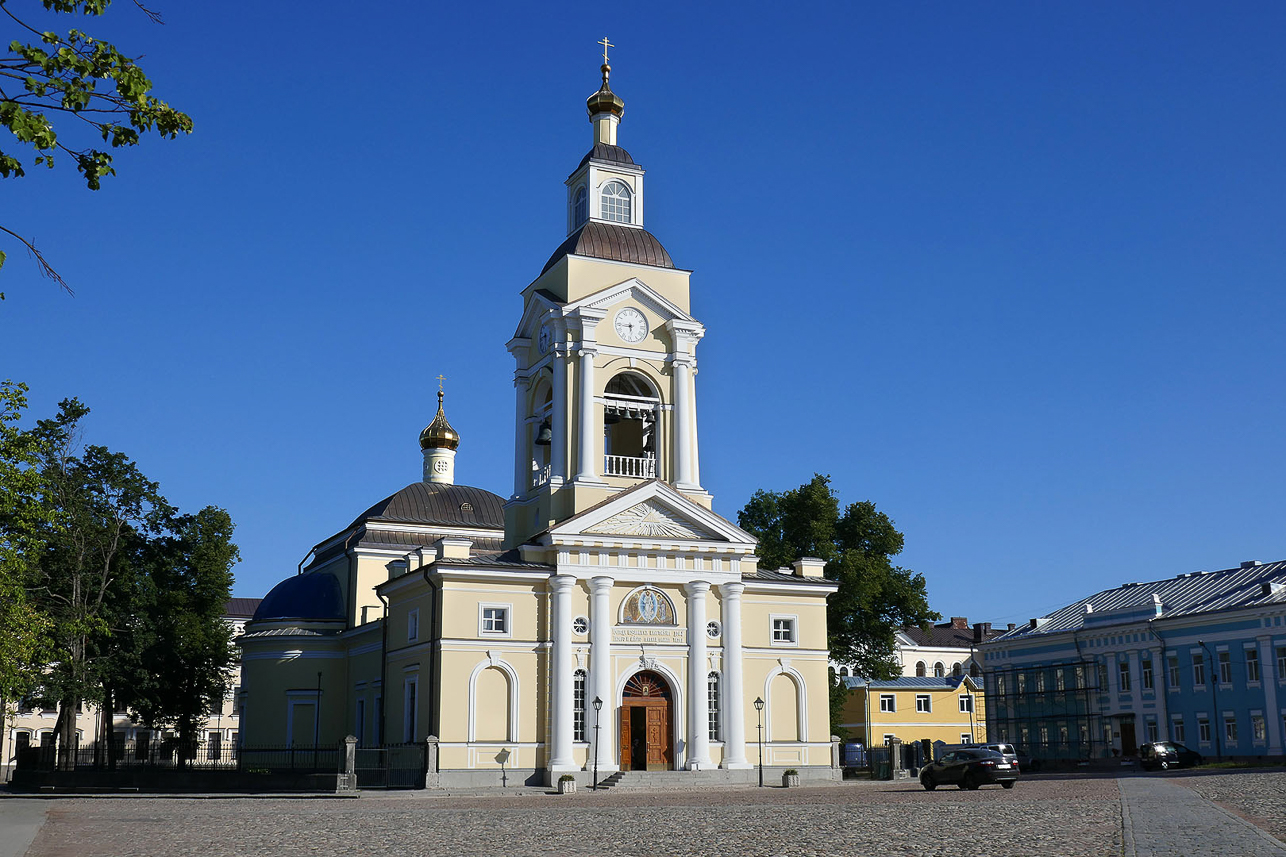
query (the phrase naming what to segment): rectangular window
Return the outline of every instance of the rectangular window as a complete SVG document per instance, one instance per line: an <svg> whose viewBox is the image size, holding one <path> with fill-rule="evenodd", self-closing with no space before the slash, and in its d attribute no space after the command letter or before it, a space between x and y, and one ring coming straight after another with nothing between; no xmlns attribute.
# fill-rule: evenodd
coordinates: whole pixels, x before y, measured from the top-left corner
<svg viewBox="0 0 1286 857"><path fill-rule="evenodd" d="M1036 681L1036 691L1042 694L1045 690L1045 672L1043 670L1037 672L1035 677Z"/></svg>
<svg viewBox="0 0 1286 857"><path fill-rule="evenodd" d="M1193 682L1195 687L1204 689L1205 681L1205 670L1204 655L1200 653L1195 653L1192 655L1193 661Z"/></svg>
<svg viewBox="0 0 1286 857"><path fill-rule="evenodd" d="M1198 717L1198 738L1200 743L1205 744L1209 744L1211 740L1211 732L1209 719L1205 717Z"/></svg>
<svg viewBox="0 0 1286 857"><path fill-rule="evenodd" d="M1048 745L1049 741L1049 737L1048 726L1042 724L1038 731L1040 743L1043 747Z"/></svg>
<svg viewBox="0 0 1286 857"><path fill-rule="evenodd" d="M973 712L973 696L966 694L964 695L960 695L958 699L959 703L959 711L962 713L969 713Z"/></svg>
<svg viewBox="0 0 1286 857"><path fill-rule="evenodd" d="M1251 714L1253 741L1257 744L1262 744L1266 742L1266 722L1263 714Z"/></svg>
<svg viewBox="0 0 1286 857"><path fill-rule="evenodd" d="M794 617L774 617L772 620L772 640L773 644L792 644L796 642L795 621Z"/></svg>
<svg viewBox="0 0 1286 857"><path fill-rule="evenodd" d="M573 701L573 741L582 742L586 741L586 691L587 675L585 670L576 670L574 674Z"/></svg>
<svg viewBox="0 0 1286 857"><path fill-rule="evenodd" d="M964 744L972 743L973 739L972 734L968 733L961 733L960 742Z"/></svg>
<svg viewBox="0 0 1286 857"><path fill-rule="evenodd" d="M995 684L998 696L1004 696L1006 693L1006 683L1004 675L996 675Z"/></svg>
<svg viewBox="0 0 1286 857"><path fill-rule="evenodd" d="M408 633L407 635L408 641L416 641L418 638L419 626L419 613L418 609L414 609L408 612Z"/></svg>
<svg viewBox="0 0 1286 857"><path fill-rule="evenodd" d="M1279 681L1286 679L1286 646L1280 646L1276 648L1277 676Z"/></svg>
<svg viewBox="0 0 1286 857"><path fill-rule="evenodd" d="M410 743L417 740L417 730L418 702L417 698L418 684L418 679L407 679L404 686L404 724L403 743Z"/></svg>
<svg viewBox="0 0 1286 857"><path fill-rule="evenodd" d="M1230 685L1232 681L1232 668L1230 652L1224 651L1218 652L1219 676L1220 685Z"/></svg>
<svg viewBox="0 0 1286 857"><path fill-rule="evenodd" d="M1257 649L1251 648L1247 648L1245 652L1247 681L1257 683L1260 681L1260 675L1259 654Z"/></svg>
<svg viewBox="0 0 1286 857"><path fill-rule="evenodd" d="M207 750L206 757L207 761L213 761L218 762L221 758L221 753L222 733L218 731L209 731L207 737Z"/></svg>
<svg viewBox="0 0 1286 857"><path fill-rule="evenodd" d="M891 694L882 694L880 697L880 712L896 712L896 707L895 696Z"/></svg>
<svg viewBox="0 0 1286 857"><path fill-rule="evenodd" d="M1224 718L1225 738L1228 745L1231 746L1236 744L1238 740L1238 736L1237 725L1235 717L1226 715Z"/></svg>
<svg viewBox="0 0 1286 857"><path fill-rule="evenodd" d="M1158 739L1158 724L1154 721L1149 720L1146 724L1146 732L1149 742L1156 742Z"/></svg>
<svg viewBox="0 0 1286 857"><path fill-rule="evenodd" d="M1152 663L1151 658L1146 658L1141 661L1141 685L1144 690L1154 690L1154 685Z"/></svg>
<svg viewBox="0 0 1286 857"><path fill-rule="evenodd" d="M499 635L508 633L508 607L493 607L483 606L482 611L481 633Z"/></svg>
<svg viewBox="0 0 1286 857"><path fill-rule="evenodd" d="M916 713L929 713L931 709L930 695L926 695L916 694Z"/></svg>
<svg viewBox="0 0 1286 857"><path fill-rule="evenodd" d="M1130 671L1128 662L1121 662L1118 664L1119 674L1119 692L1124 693L1131 691L1131 684Z"/></svg>
<svg viewBox="0 0 1286 857"><path fill-rule="evenodd" d="M1179 659L1177 655L1167 655L1168 687L1171 690L1176 690L1180 688L1180 674Z"/></svg>
<svg viewBox="0 0 1286 857"><path fill-rule="evenodd" d="M1075 685L1077 689L1085 689L1085 670L1083 666L1075 666Z"/></svg>
<svg viewBox="0 0 1286 857"><path fill-rule="evenodd" d="M722 741L721 722L721 704L719 678L718 673L711 672L708 677L708 732L710 741Z"/></svg>
<svg viewBox="0 0 1286 857"><path fill-rule="evenodd" d="M1171 738L1175 741L1181 743L1186 739L1183 717L1176 717L1172 719L1171 734Z"/></svg>

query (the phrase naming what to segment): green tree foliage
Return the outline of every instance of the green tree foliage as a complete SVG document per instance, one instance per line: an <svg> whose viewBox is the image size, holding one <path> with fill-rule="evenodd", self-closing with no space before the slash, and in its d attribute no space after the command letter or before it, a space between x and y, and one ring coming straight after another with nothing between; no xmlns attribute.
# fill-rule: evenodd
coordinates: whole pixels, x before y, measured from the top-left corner
<svg viewBox="0 0 1286 857"><path fill-rule="evenodd" d="M54 167L56 158L67 157L73 162L90 190L98 190L103 177L115 174L111 149L138 145L142 134L152 132L169 139L192 131L192 119L151 94L152 84L136 61L111 45L75 28L60 32L41 29L32 23L47 16L36 11L34 0L0 0L0 19L8 19L22 37L9 41L7 53L0 54L0 124L11 132L20 152L26 152L33 166ZM106 12L112 0L39 0L46 12L100 17ZM27 249L43 274L70 292L67 284L15 223L15 229L1 224L0 229ZM23 156L0 149L0 177L15 178L26 175ZM135 5L154 22L162 23L159 15L134 0ZM0 267L6 255L0 250Z"/></svg>
<svg viewBox="0 0 1286 857"><path fill-rule="evenodd" d="M892 559L903 550L903 537L891 520L870 502L856 502L842 509L827 476L818 474L799 488L784 492L757 491L737 517L740 526L760 539L761 564L771 568L786 566L803 555L826 560L825 576L839 583L839 590L828 599L827 620L830 652L833 660L854 666L858 673L874 678L890 678L900 674L895 655L895 634L902 626L925 625L941 617L929 609L924 577L893 564Z"/></svg>
<svg viewBox="0 0 1286 857"><path fill-rule="evenodd" d="M27 406L25 385L7 380L0 384L0 701L24 697L37 688L42 665L48 660L47 635L53 623L28 597L28 588L35 576L30 558L36 553L41 533L47 532L56 525L56 513L42 502L43 479L38 466L41 456L39 440L35 435L19 428L18 423Z"/></svg>
<svg viewBox="0 0 1286 857"><path fill-rule="evenodd" d="M231 540L233 524L225 510L209 507L192 516L178 513L128 457L101 446L79 446L80 423L89 410L74 399L62 401L56 417L40 421L28 432L5 432L23 440L26 457L23 467L0 469L0 496L23 479L37 478L32 501L40 510L14 560L23 568L23 598L47 621L42 630L45 657L37 670L41 699L59 703L57 731L61 755L73 746L76 710L82 702L95 702L108 712L125 703L150 726L175 725L189 739L195 737L196 724L226 693L232 659L229 629L221 622L239 552ZM103 717L104 736L110 744L112 717ZM9 637L14 626L0 624L0 637Z"/></svg>

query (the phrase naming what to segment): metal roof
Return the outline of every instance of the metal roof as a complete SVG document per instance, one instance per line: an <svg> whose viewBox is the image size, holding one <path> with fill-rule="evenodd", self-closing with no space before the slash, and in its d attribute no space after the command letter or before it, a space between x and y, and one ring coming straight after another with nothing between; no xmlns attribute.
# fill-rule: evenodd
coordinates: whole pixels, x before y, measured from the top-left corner
<svg viewBox="0 0 1286 857"><path fill-rule="evenodd" d="M225 605L224 614L225 618L249 618L254 615L256 609L261 601L259 598L243 598L235 597L228 600Z"/></svg>
<svg viewBox="0 0 1286 857"><path fill-rule="evenodd" d="M667 251L653 235L642 228L590 220L565 240L554 252L542 269L542 274L549 270L558 260L569 254L667 268L676 268Z"/></svg>
<svg viewBox="0 0 1286 857"><path fill-rule="evenodd" d="M437 483L415 482L375 504L356 518L348 529L369 520L419 524L436 524L504 530L503 498L489 491L471 486Z"/></svg>
<svg viewBox="0 0 1286 857"><path fill-rule="evenodd" d="M847 688L866 687L877 690L918 689L941 690L956 690L964 680L966 676L954 677L930 677L902 676L887 680L872 680L861 677L841 677L841 680Z"/></svg>
<svg viewBox="0 0 1286 857"><path fill-rule="evenodd" d="M636 165L627 151L621 147L604 143L596 143L593 147L584 157L578 165L577 171L591 160L628 165Z"/></svg>
<svg viewBox="0 0 1286 857"><path fill-rule="evenodd" d="M1209 572L1194 572L1156 581L1129 583L1091 595L1038 620L1035 627L1021 626L1000 636L996 640L1010 641L1056 633L1136 623L1143 619L1183 617L1274 604L1286 604L1286 560L1263 564L1244 563L1241 567Z"/></svg>
<svg viewBox="0 0 1286 857"><path fill-rule="evenodd" d="M768 581L781 583L823 585L834 587L838 586L836 581L822 577L802 577L790 572L785 572L761 569L757 568L755 571L742 573L742 580Z"/></svg>

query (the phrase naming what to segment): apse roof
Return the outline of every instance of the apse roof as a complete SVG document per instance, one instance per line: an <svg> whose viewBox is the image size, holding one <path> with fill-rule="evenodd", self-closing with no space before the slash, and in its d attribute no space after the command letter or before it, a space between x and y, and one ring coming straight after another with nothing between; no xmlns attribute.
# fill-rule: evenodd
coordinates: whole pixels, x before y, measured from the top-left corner
<svg viewBox="0 0 1286 857"><path fill-rule="evenodd" d="M503 499L490 491L470 486L438 483L415 482L375 504L356 518L349 528L368 521L383 521L403 523L430 524L497 529L504 529Z"/></svg>
<svg viewBox="0 0 1286 857"><path fill-rule="evenodd" d="M676 267L667 251L653 235L642 228L590 220L571 235L555 250L542 270L542 274L547 271L560 259L569 254L667 268Z"/></svg>
<svg viewBox="0 0 1286 857"><path fill-rule="evenodd" d="M295 575L280 582L262 599L253 615L253 621L290 619L309 621L343 621L346 615L339 582L335 576L327 572L315 572Z"/></svg>

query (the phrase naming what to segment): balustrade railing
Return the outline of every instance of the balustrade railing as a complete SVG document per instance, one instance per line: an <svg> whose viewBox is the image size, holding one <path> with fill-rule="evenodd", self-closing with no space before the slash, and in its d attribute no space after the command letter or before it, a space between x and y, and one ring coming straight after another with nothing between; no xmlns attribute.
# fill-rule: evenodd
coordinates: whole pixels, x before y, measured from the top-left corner
<svg viewBox="0 0 1286 857"><path fill-rule="evenodd" d="M532 470L531 483L531 488L538 488L548 483L551 475L551 465L546 465L542 468Z"/></svg>
<svg viewBox="0 0 1286 857"><path fill-rule="evenodd" d="M650 456L642 457L607 455L605 458L604 475L637 478L656 478L656 459Z"/></svg>

